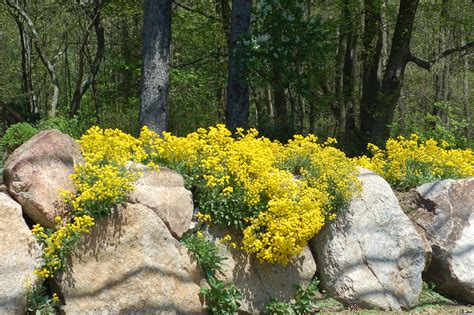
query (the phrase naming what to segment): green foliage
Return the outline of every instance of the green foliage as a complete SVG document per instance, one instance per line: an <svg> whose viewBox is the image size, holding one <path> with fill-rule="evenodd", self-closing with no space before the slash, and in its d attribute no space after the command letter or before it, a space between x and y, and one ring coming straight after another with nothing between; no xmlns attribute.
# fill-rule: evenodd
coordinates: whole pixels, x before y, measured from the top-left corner
<svg viewBox="0 0 474 315"><path fill-rule="evenodd" d="M403 125L396 123L392 124L392 130L391 134L394 136L403 135L407 136L412 133L416 133L422 142L431 139L435 140L440 143L447 142L450 148L463 148L474 147L474 140L466 138L466 131L469 126L469 122L466 118L465 113L461 110L464 104L457 104L453 102L443 101L439 101L434 103L433 107L438 110L444 113L442 119L440 116L424 112L421 117L413 114L414 118Z"/></svg>
<svg viewBox="0 0 474 315"><path fill-rule="evenodd" d="M272 298L271 302L266 306L266 308L265 313L271 315L291 315L295 314L294 312L291 304L286 302L279 301L275 298Z"/></svg>
<svg viewBox="0 0 474 315"><path fill-rule="evenodd" d="M55 117L49 117L41 119L37 124L37 128L41 131L46 130L56 129L70 136L75 139L79 139L86 129L81 124L76 116L72 118L68 118L61 116L57 116Z"/></svg>
<svg viewBox="0 0 474 315"><path fill-rule="evenodd" d="M453 148L465 148L470 146L469 140L465 137L464 133L469 123L464 118L454 114L452 108L455 108L447 102L439 102L435 103L435 107L439 107L446 111L449 124L443 123L442 119L438 116L430 114L426 114L425 120L429 127L427 128L417 130L421 140L433 139L439 142L446 141Z"/></svg>
<svg viewBox="0 0 474 315"><path fill-rule="evenodd" d="M315 305L314 301L318 288L319 280L313 279L305 288L302 284L295 285L296 292L293 301L289 303L278 301L277 299L273 299L266 307L266 313L271 314L294 314L299 315L310 314L314 312Z"/></svg>
<svg viewBox="0 0 474 315"><path fill-rule="evenodd" d="M293 308L296 314L310 314L313 310L313 304L312 300L313 300L317 292L319 281L320 280L314 279L305 287L301 285L297 285L296 290L295 298L295 302Z"/></svg>
<svg viewBox="0 0 474 315"><path fill-rule="evenodd" d="M213 277L220 268L221 263L224 259L219 252L218 248L214 242L205 238L202 234L202 232L197 232L200 234L194 234L194 233L186 235L182 240L182 243L186 246L203 270L205 274L209 277Z"/></svg>
<svg viewBox="0 0 474 315"><path fill-rule="evenodd" d="M10 155L14 150L32 137L39 131L28 123L18 123L10 126L3 137L0 141L0 147L4 150Z"/></svg>
<svg viewBox="0 0 474 315"><path fill-rule="evenodd" d="M443 296L436 291L436 285L432 283L423 282L422 287L422 292L421 292L418 305L412 310L416 312L421 312L428 309L435 307L438 305L453 305L456 303L451 300Z"/></svg>
<svg viewBox="0 0 474 315"><path fill-rule="evenodd" d="M207 304L207 306L211 314L220 315L235 314L237 311L240 304L238 301L242 296L233 283L227 283L212 276L208 277L209 288L205 287L200 289L200 293L203 294Z"/></svg>
<svg viewBox="0 0 474 315"><path fill-rule="evenodd" d="M55 309L58 305L59 299L55 293L52 298L47 295L46 289L43 285L31 284L26 285L26 298L27 312L34 312L35 315L44 315L57 314Z"/></svg>
<svg viewBox="0 0 474 315"><path fill-rule="evenodd" d="M430 163L414 160L416 159L407 159L406 164L406 171L405 176L401 178L396 187L406 190L411 188L416 187L424 183L434 182L441 179L431 171L432 167ZM458 178L450 172L447 167L445 173L445 178Z"/></svg>

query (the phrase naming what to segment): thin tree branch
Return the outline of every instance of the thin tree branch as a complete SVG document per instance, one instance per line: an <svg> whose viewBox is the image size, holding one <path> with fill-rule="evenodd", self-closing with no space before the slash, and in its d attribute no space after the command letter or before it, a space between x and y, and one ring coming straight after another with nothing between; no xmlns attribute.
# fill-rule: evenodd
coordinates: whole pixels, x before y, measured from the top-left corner
<svg viewBox="0 0 474 315"><path fill-rule="evenodd" d="M53 98L51 102L51 108L49 112L49 116L53 117L55 116L58 103L59 99L59 82L54 66L46 56L43 50L41 39L36 29L32 20L23 9L18 4L8 0L6 2L9 7L15 10L18 14L22 16L29 28L33 36L33 39L35 44L35 48L40 58L47 70L50 76L53 86Z"/></svg>
<svg viewBox="0 0 474 315"><path fill-rule="evenodd" d="M196 13L209 19L217 21L222 22L222 20L214 16L212 16L198 10L191 8L176 1L173 1L173 2L176 6L181 8L187 11L194 13Z"/></svg>
<svg viewBox="0 0 474 315"><path fill-rule="evenodd" d="M432 67L433 66L433 62L416 56L410 53L408 59L409 62L413 62L414 63L420 67L429 71Z"/></svg>
<svg viewBox="0 0 474 315"><path fill-rule="evenodd" d="M424 69L429 70L433 67L433 65L442 59L456 53L460 52L464 52L463 56L464 55L471 53L473 52L469 51L474 49L474 42L470 42L460 46L448 49L442 52L437 58L432 61L415 56L410 52L407 60L408 62L412 62Z"/></svg>
<svg viewBox="0 0 474 315"><path fill-rule="evenodd" d="M447 50L441 53L441 54L436 61L455 53L458 52L469 50L474 48L474 42L470 42L461 46L455 47Z"/></svg>

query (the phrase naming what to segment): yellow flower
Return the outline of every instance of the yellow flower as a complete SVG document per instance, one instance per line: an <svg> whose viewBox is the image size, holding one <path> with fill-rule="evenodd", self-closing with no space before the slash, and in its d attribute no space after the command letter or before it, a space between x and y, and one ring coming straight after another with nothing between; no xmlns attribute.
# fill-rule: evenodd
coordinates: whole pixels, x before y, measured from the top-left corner
<svg viewBox="0 0 474 315"><path fill-rule="evenodd" d="M59 298L57 294L55 292L54 294L53 292L52 301L56 303L59 302Z"/></svg>

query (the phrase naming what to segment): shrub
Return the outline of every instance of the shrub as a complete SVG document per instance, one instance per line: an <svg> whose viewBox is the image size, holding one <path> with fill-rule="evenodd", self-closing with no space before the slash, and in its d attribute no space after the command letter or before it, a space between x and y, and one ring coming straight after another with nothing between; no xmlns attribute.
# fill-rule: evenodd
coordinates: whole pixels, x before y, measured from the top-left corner
<svg viewBox="0 0 474 315"><path fill-rule="evenodd" d="M29 124L30 123L19 123L12 125L7 129L5 134L0 141L0 147L8 153L6 154L11 154L14 150L32 137L39 132L38 130Z"/></svg>
<svg viewBox="0 0 474 315"><path fill-rule="evenodd" d="M356 163L361 166L372 170L378 173L388 181L392 186L403 189L407 189L418 186L423 183L450 178L460 178L474 175L474 152L469 149L448 149L450 143L442 142L440 146L437 141L431 139L424 141L420 141L417 135L413 134L407 139L401 136L395 139L387 139L385 151L370 143L367 148L373 153L372 157L363 156L355 159Z"/></svg>
<svg viewBox="0 0 474 315"><path fill-rule="evenodd" d="M243 233L243 249L254 254L262 261L285 264L302 251L307 242L322 228L326 220L334 217L335 213L347 203L357 185L356 171L351 161L340 151L330 146L331 142L321 145L317 143L317 138L313 136L306 137L298 136L287 145L259 136L255 128L245 132L240 128L234 135L221 124L207 129L201 128L185 137L177 137L165 132L162 139L145 128L142 132L140 138L148 155L154 157L155 163L167 166L185 175L187 186L193 190L197 205L204 213L210 215L214 224L229 226ZM299 174L304 174L298 179L294 176ZM305 159L309 162L301 164Z"/></svg>
<svg viewBox="0 0 474 315"><path fill-rule="evenodd" d="M54 117L47 117L42 119L37 123L37 127L40 131L47 130L56 129L70 136L75 139L79 139L85 130L80 124L77 116L72 118L68 118L60 116Z"/></svg>
<svg viewBox="0 0 474 315"><path fill-rule="evenodd" d="M240 291L238 291L233 283L227 283L212 276L208 278L209 288L205 287L200 290L201 294L203 294L206 301L207 306L211 314L220 315L227 315L236 314L240 304L238 301L241 297Z"/></svg>
<svg viewBox="0 0 474 315"><path fill-rule="evenodd" d="M202 268L206 276L209 277L215 276L216 271L220 270L221 263L224 259L220 254L218 248L214 242L205 238L202 232L197 232L197 234L190 234L186 236L182 239L182 242L192 254L201 268Z"/></svg>
<svg viewBox="0 0 474 315"><path fill-rule="evenodd" d="M310 314L314 313L314 306L313 299L315 298L318 287L319 282L317 279L313 279L305 288L302 284L295 285L296 292L292 302L285 302L279 301L274 298L266 307L266 314L294 314L299 315Z"/></svg>

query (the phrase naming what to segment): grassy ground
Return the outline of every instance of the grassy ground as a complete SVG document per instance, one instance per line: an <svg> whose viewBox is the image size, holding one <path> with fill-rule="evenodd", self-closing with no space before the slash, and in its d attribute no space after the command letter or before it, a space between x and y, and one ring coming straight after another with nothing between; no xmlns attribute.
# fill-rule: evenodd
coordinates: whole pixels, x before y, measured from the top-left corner
<svg viewBox="0 0 474 315"><path fill-rule="evenodd" d="M377 310L372 310L360 309L356 306L349 307L345 307L335 299L322 296L318 298L315 304L315 308L318 313L325 314L474 314L474 306L460 303L449 299L441 295L434 290L427 284L423 282L423 287L419 302L412 310L400 312L389 312Z"/></svg>

